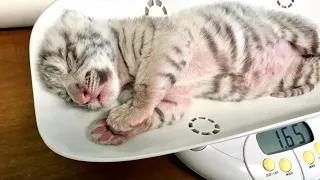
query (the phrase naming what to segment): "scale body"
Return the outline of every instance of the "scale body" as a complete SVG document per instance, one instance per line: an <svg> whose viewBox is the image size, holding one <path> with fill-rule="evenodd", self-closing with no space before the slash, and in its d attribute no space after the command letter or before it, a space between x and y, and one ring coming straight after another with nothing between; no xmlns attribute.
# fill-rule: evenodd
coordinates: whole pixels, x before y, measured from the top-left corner
<svg viewBox="0 0 320 180"><path fill-rule="evenodd" d="M297 123L279 127L262 132L245 136L230 140L180 152L176 154L180 160L197 173L205 178L215 180L248 180L252 179L259 180L320 180L320 115Z"/></svg>

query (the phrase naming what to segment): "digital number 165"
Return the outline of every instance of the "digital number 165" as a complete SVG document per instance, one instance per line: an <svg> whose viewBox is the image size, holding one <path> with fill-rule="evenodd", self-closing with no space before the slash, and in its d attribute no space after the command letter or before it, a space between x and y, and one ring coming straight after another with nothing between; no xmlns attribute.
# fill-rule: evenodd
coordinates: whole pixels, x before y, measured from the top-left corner
<svg viewBox="0 0 320 180"><path fill-rule="evenodd" d="M276 134L276 135L278 139L279 143L282 149L283 148L294 147L296 145L291 135L286 134L286 131L287 127L284 127L279 130L280 132L281 130L281 133L285 140L285 142L281 141L280 134L277 129ZM304 137L303 134L296 129L297 125L298 124L296 124L289 126L291 127L293 131L296 136L300 136L301 138L300 145L305 143L306 142ZM284 144L284 142L285 143L285 147Z"/></svg>

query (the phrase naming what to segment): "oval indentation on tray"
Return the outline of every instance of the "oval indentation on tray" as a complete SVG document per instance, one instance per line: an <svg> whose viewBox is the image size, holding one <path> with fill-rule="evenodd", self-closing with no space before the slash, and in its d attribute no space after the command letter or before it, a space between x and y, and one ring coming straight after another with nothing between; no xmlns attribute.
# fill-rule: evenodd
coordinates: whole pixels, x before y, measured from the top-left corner
<svg viewBox="0 0 320 180"><path fill-rule="evenodd" d="M161 0L148 0L147 4L145 8L145 15L148 16L150 15L150 13L156 10L157 12L156 11L155 15L160 15L158 14L160 11L164 14L162 15L167 15L168 13L166 8ZM152 14L154 14L153 12Z"/></svg>
<svg viewBox="0 0 320 180"><path fill-rule="evenodd" d="M218 124L213 120L209 118L205 117L196 117L194 118L193 118L189 121L188 126L192 132L193 132L200 135L211 135L218 134L220 131L220 125Z"/></svg>
<svg viewBox="0 0 320 180"><path fill-rule="evenodd" d="M294 2L294 0L277 0L277 4L282 8L289 8L293 6Z"/></svg>

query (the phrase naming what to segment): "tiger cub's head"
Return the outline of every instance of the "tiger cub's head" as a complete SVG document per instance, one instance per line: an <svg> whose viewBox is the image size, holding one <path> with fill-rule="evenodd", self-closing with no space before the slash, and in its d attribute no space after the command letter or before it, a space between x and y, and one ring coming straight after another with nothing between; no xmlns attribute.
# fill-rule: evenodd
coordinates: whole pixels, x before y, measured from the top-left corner
<svg viewBox="0 0 320 180"><path fill-rule="evenodd" d="M77 12L73 11L67 10L60 17L51 28L47 30L39 50L38 61L38 70L40 78L47 89L56 94L68 102L88 110L98 110L104 108L112 108L117 102L120 90L120 84L116 67L115 41L107 25Z"/></svg>

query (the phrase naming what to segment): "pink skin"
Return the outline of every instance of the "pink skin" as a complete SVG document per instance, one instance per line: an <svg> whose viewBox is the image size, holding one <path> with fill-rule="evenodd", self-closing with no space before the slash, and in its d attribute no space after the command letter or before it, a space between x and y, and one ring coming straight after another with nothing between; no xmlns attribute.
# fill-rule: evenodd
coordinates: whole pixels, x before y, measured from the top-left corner
<svg viewBox="0 0 320 180"><path fill-rule="evenodd" d="M183 109L187 109L191 103L190 98L190 94L189 96L190 90L190 88L182 87L175 87L171 89L167 92L167 93L164 98L164 100L168 100L179 103L179 107ZM173 106L175 106L170 103L162 103L163 105L161 106L165 108L163 109L170 110Z"/></svg>
<svg viewBox="0 0 320 180"><path fill-rule="evenodd" d="M287 73L292 68L296 68L291 64L295 64L300 60L298 52L297 52L289 45L287 41L283 40L276 44L272 47L269 46L265 47L263 51L256 49L250 51L251 55L254 60L251 65L250 72L246 74L246 82L251 90L251 94L259 94L264 91L269 89L273 89L281 80L285 73ZM219 74L220 72L217 65L217 61L227 62L227 66L230 68L228 72L238 73L242 71L243 64L244 62L240 60L233 63L230 61L224 61L223 58L218 60L212 60L212 54L201 44L199 44L193 53L189 68L186 70L186 74L184 74L182 81L188 82L189 79L195 79L213 75L214 74ZM259 72L260 77L257 80L254 76L254 72ZM223 81L220 87L229 86L228 80L225 84ZM198 85L196 84L192 89L192 91L196 91ZM244 59L244 57L240 57L240 59ZM202 85L199 89L203 88Z"/></svg>
<svg viewBox="0 0 320 180"><path fill-rule="evenodd" d="M247 81L251 87L251 91L257 93L262 92L273 87L277 86L278 84L287 72L290 71L291 64L295 64L298 61L300 61L300 55L295 51L292 48L286 41L278 41L280 42L273 47L266 47L263 52L258 51L252 51L252 56L258 59L252 64L252 68L253 72L256 71L262 73L258 81Z"/></svg>

